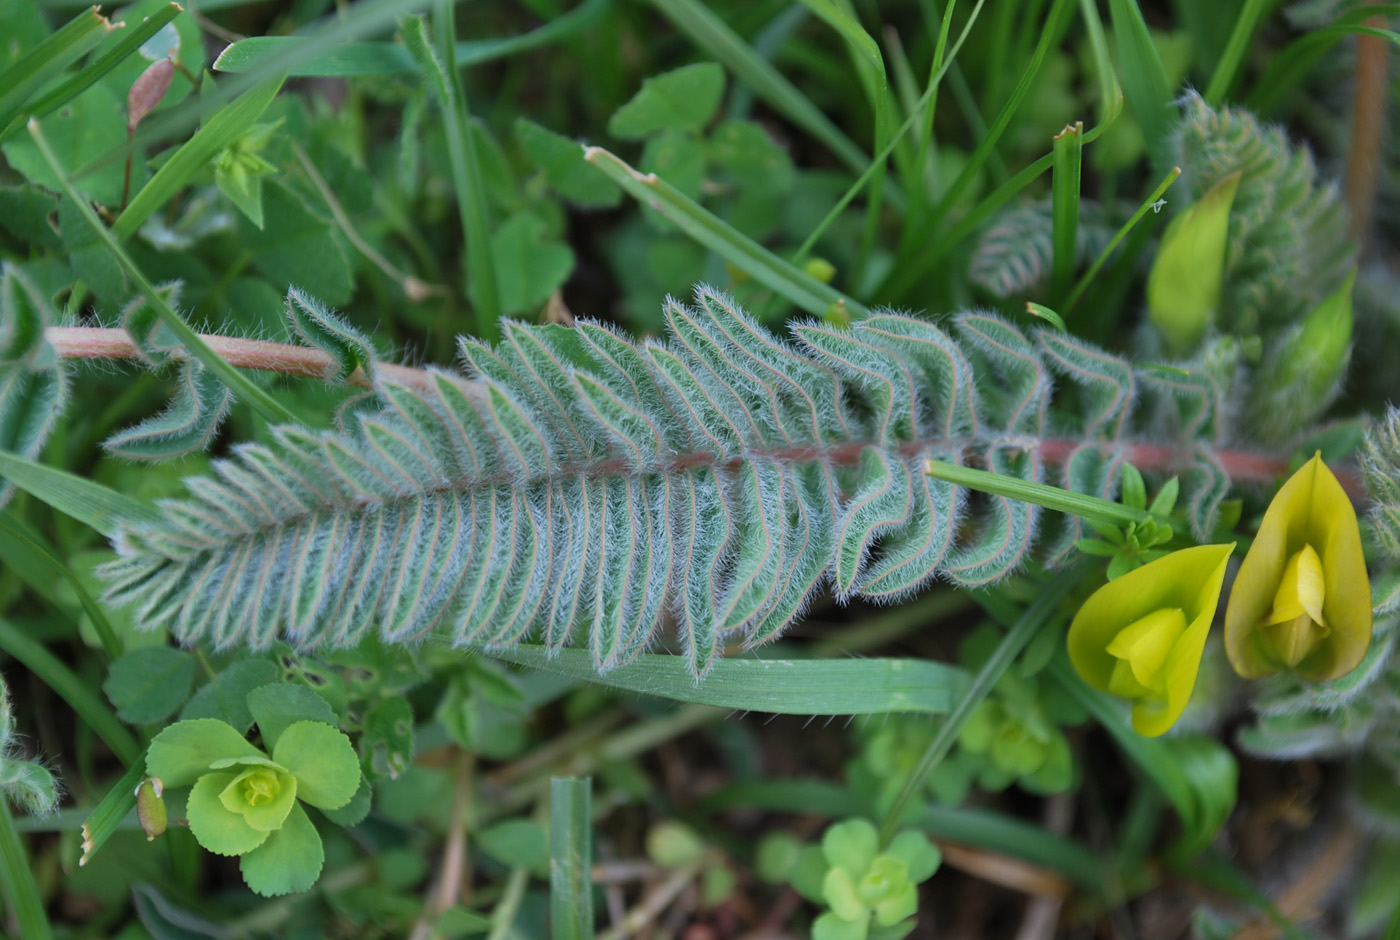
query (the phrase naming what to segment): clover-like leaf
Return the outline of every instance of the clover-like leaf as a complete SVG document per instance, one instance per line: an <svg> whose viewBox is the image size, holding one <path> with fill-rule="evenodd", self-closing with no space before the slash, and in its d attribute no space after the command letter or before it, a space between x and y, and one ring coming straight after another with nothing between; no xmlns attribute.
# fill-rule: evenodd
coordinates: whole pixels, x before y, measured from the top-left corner
<svg viewBox="0 0 1400 940"><path fill-rule="evenodd" d="M191 831L201 846L212 853L228 856L242 855L256 848L269 838L269 832L252 827L242 815L228 809L221 799L222 792L240 775L232 772L215 772L200 777L189 793L186 812Z"/></svg>
<svg viewBox="0 0 1400 940"><path fill-rule="evenodd" d="M828 828L822 839L822 851L828 864L836 868L842 868L854 878L863 876L878 852L879 844L878 832L871 823L863 819L851 819L835 824Z"/></svg>
<svg viewBox="0 0 1400 940"><path fill-rule="evenodd" d="M281 828L270 834L262 845L241 857L240 870L247 886L259 895L273 896L309 890L318 878L324 863L324 849L320 836L304 809L298 804L293 806Z"/></svg>
<svg viewBox="0 0 1400 940"><path fill-rule="evenodd" d="M908 877L911 882L917 884L928 880L938 868L942 860L941 852L924 833L906 829L897 834L891 842L885 853L900 859L906 865Z"/></svg>
<svg viewBox="0 0 1400 940"><path fill-rule="evenodd" d="M348 803L358 789L361 775L357 757L348 737L331 725L314 721L299 721L288 727L278 739L273 758L297 778L299 799L322 809L336 809Z"/></svg>
<svg viewBox="0 0 1400 940"><path fill-rule="evenodd" d="M247 695L247 706L257 725L265 747L274 751L282 732L296 721L313 721L334 725L337 721L335 713L325 698L307 686L296 683L276 683L253 688Z"/></svg>
<svg viewBox="0 0 1400 940"><path fill-rule="evenodd" d="M232 757L251 757L262 758L266 756L251 744L233 727L216 719L197 719L175 723L164 729L150 743L146 758L147 774L152 777L159 777L166 788L188 786L208 772L214 762Z"/></svg>

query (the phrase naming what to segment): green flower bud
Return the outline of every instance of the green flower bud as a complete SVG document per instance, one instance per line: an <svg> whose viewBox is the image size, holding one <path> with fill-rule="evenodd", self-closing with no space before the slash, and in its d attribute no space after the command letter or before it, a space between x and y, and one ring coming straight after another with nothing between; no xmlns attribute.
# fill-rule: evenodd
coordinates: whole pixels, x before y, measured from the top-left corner
<svg viewBox="0 0 1400 940"><path fill-rule="evenodd" d="M1230 211L1242 173L1237 172L1222 180L1189 209L1174 219L1165 231L1147 283L1147 299L1152 321L1162 333L1170 350L1182 355L1193 350L1213 323L1221 297Z"/></svg>
<svg viewBox="0 0 1400 940"><path fill-rule="evenodd" d="M1255 389L1251 403L1251 416L1265 437L1285 438L1294 428L1305 425L1322 412L1333 399L1350 360L1353 329L1352 289L1356 273L1354 268L1341 287L1325 299L1298 324L1288 331L1275 343L1255 376Z"/></svg>

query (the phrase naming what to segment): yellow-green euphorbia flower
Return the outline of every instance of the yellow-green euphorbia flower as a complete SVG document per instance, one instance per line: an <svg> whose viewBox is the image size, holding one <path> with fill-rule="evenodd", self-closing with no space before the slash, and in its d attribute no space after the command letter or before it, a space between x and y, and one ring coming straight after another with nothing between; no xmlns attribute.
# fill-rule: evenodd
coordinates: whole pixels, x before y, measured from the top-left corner
<svg viewBox="0 0 1400 940"><path fill-rule="evenodd" d="M1355 510L1337 478L1323 462L1319 452L1281 487L1267 510L1258 533L1241 566L1230 597L1225 620L1225 649L1236 673L1249 680L1288 669L1314 681L1331 681L1347 674L1361 662L1368 649L1372 632L1372 598Z"/></svg>
<svg viewBox="0 0 1400 940"><path fill-rule="evenodd" d="M1177 551L1129 572L1101 587L1082 605L1068 632L1068 653L1077 672L1089 685L1133 702L1133 727L1144 736L1157 737L1174 725L1185 708L1195 684L1207 636L1216 611L1227 563L1234 544L1201 546Z"/></svg>

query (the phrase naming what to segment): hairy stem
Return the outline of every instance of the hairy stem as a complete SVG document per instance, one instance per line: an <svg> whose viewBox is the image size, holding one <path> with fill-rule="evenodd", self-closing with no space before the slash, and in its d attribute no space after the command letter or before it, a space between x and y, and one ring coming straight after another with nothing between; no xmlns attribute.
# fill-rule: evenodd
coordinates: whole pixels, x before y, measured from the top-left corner
<svg viewBox="0 0 1400 940"><path fill-rule="evenodd" d="M232 366L300 377L322 378L335 371L337 365L330 355L320 350L260 340L202 334L201 340ZM45 339L62 359L96 359L141 360L141 352L124 329L71 327L50 327L45 330ZM432 388L432 379L426 371L399 365L380 363L375 366L387 380L396 384L425 389ZM358 370L345 380L349 384L366 388L373 386L362 371ZM172 351L172 358L182 358L187 355L182 348Z"/></svg>
<svg viewBox="0 0 1400 940"><path fill-rule="evenodd" d="M320 350L260 340L202 334L200 338L221 357L235 367L299 377L322 378L336 367L330 355ZM141 360L140 350L123 329L49 326L44 337L62 359ZM1235 483L1271 485L1289 472L1288 454L1218 451L1214 455ZM1127 459L1142 471L1169 474L1187 458L1178 446L1140 443L1125 445ZM796 447L777 450L761 455L798 460L824 458L841 465L858 463L862 449L872 442L852 442L828 448ZM429 391L434 383L429 371L381 362L376 367L385 381ZM1040 454L1049 464L1061 465L1082 441L1049 438L1038 441ZM714 462L710 454L682 454L672 457L665 469L679 470ZM1336 471L1340 481L1353 499L1364 498L1364 489L1357 474L1344 469ZM359 369L345 380L351 385L368 388L373 386ZM592 468L595 472L614 473L627 469L621 462L608 462ZM933 442L922 440L905 443L902 448L911 457ZM564 473L579 472L580 468L561 468ZM177 359L185 354L183 348L172 353Z"/></svg>

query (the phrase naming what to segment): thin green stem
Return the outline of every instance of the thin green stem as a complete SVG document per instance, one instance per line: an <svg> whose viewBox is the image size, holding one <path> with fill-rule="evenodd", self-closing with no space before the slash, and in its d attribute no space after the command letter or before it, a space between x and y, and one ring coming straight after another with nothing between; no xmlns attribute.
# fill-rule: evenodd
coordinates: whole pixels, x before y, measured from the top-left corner
<svg viewBox="0 0 1400 940"><path fill-rule="evenodd" d="M529 881L529 869L523 867L512 870L507 880L504 892L491 913L492 928L487 940L506 940L510 933Z"/></svg>
<svg viewBox="0 0 1400 940"><path fill-rule="evenodd" d="M1073 514L1089 520L1109 525L1125 525L1145 522L1150 516L1145 510L1132 509L1119 503L1044 484L1027 481L983 470L956 465L936 460L928 460L926 464L926 473L930 476L983 492L1039 505L1045 508Z"/></svg>
<svg viewBox="0 0 1400 940"><path fill-rule="evenodd" d="M1080 279L1062 305L1062 311L1067 312L1072 309L1112 253L1149 210L1161 210L1159 201L1167 190L1181 174L1181 167L1174 167L1134 214L1119 230Z"/></svg>

